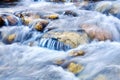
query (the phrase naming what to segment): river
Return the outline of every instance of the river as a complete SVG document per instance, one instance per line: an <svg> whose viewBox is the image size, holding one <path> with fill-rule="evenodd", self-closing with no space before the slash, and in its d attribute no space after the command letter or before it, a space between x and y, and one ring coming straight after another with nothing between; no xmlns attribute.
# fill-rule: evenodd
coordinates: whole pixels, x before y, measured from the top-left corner
<svg viewBox="0 0 120 80"><path fill-rule="evenodd" d="M94 1L75 0L69 1L71 0L33 0L23 0L13 3L1 3L0 6L0 80L120 80L120 40L120 0L92 0Z"/></svg>

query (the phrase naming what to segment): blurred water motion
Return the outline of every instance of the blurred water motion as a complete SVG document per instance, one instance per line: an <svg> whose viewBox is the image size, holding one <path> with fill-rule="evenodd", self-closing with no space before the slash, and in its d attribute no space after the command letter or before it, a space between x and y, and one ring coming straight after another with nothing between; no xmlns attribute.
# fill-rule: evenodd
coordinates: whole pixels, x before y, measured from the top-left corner
<svg viewBox="0 0 120 80"><path fill-rule="evenodd" d="M23 0L1 0L0 3L0 80L120 80L120 40L120 3L119 5L120 0Z"/></svg>

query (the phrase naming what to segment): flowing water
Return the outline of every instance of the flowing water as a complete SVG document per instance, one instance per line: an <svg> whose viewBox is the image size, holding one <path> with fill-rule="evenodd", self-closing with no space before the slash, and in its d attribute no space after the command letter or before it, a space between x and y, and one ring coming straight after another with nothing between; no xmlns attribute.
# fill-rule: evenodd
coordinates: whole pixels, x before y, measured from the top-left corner
<svg viewBox="0 0 120 80"><path fill-rule="evenodd" d="M68 0L64 2L64 0L25 0L21 0L13 5L9 4L4 4L0 5L0 63L0 80L120 80L120 40L120 0L92 0L88 2L83 0Z"/></svg>

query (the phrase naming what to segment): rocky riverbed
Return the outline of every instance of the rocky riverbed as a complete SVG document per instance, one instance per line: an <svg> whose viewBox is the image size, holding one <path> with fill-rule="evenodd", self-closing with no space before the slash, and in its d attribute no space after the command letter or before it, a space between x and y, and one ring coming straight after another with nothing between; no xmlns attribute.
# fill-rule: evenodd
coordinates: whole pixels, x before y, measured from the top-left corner
<svg viewBox="0 0 120 80"><path fill-rule="evenodd" d="M7 0L9 1L3 0L0 10L0 80L120 80L120 75L119 77L120 71L120 60L119 62L120 56L120 16L120 1L118 0L110 1L104 0L95 0L91 1L87 0L74 1L68 0L54 0L46 1L42 0L36 1L28 0L22 1Z"/></svg>

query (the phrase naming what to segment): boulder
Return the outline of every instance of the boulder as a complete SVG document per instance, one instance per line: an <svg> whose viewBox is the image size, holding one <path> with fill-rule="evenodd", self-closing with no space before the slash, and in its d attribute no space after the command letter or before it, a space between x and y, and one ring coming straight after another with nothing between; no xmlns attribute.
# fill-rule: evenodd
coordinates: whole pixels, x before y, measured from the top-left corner
<svg viewBox="0 0 120 80"><path fill-rule="evenodd" d="M9 13L0 13L1 21L2 21L4 25L13 26L21 24L20 23L20 19L13 14Z"/></svg>
<svg viewBox="0 0 120 80"><path fill-rule="evenodd" d="M100 41L111 40L112 40L112 36L111 33L106 30L102 28L97 26L98 25L90 24L84 24L80 26L82 27L81 28L85 30L85 31L91 39L96 39Z"/></svg>
<svg viewBox="0 0 120 80"><path fill-rule="evenodd" d="M75 48L80 45L83 44L89 43L88 42L88 37L86 33L85 32L81 33L72 31L71 32L69 31L62 31L60 32L56 31L53 31L49 32L44 35L43 34L43 38L54 38L61 42L62 42L67 45L69 45L73 48Z"/></svg>
<svg viewBox="0 0 120 80"><path fill-rule="evenodd" d="M7 15L9 16L6 16L7 21L8 20L10 26L13 26L18 24L18 20L13 16L12 15Z"/></svg>

